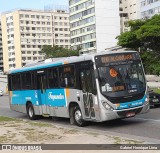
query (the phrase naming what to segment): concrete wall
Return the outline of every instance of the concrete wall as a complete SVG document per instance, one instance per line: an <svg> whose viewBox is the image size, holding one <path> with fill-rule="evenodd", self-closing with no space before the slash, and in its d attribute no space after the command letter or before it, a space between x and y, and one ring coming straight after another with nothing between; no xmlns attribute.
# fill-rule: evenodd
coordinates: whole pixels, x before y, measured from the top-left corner
<svg viewBox="0 0 160 153"><path fill-rule="evenodd" d="M103 51L107 48L113 47L117 45L117 41L116 37L120 34L120 24L119 7L119 1L115 0L98 0L96 1L95 2L96 25L96 36L97 52L99 52Z"/></svg>
<svg viewBox="0 0 160 153"><path fill-rule="evenodd" d="M16 56L15 60L16 68L21 68L22 66L22 59L21 50L21 46L20 31L20 23L19 23L20 21L19 16L19 12L17 11L13 13L13 17L14 29L14 39L15 53L15 58Z"/></svg>
<svg viewBox="0 0 160 153"><path fill-rule="evenodd" d="M7 72L9 68L8 53L8 49L7 38L8 40L7 35L7 26L6 19L6 15L2 15L1 20L2 32L3 40L2 38L3 50L3 62L4 72Z"/></svg>
<svg viewBox="0 0 160 153"><path fill-rule="evenodd" d="M160 88L160 76L152 75L146 75L147 83L148 86L152 88Z"/></svg>
<svg viewBox="0 0 160 153"><path fill-rule="evenodd" d="M5 93L8 91L7 86L8 82L7 81L7 75L0 75L0 90L1 90Z"/></svg>

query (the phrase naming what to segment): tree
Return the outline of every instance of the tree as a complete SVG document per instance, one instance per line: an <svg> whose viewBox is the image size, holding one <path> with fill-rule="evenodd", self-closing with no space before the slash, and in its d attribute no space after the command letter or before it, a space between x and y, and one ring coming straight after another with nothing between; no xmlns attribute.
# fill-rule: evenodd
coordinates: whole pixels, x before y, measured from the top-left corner
<svg viewBox="0 0 160 153"><path fill-rule="evenodd" d="M118 45L122 46L123 47L135 49L141 48L141 50L150 50L154 52L158 55L160 55L160 15L156 15L151 18L152 19L141 20L129 21L129 25L131 30L128 32L123 33L119 36L117 37L118 41Z"/></svg>
<svg viewBox="0 0 160 153"><path fill-rule="evenodd" d="M133 49L138 51L139 47L141 51L140 53L144 66L146 72L150 74L160 74L160 59L159 61L160 55L160 15L155 15L150 19L146 19L131 21L128 22L130 29L130 31L128 32L123 33L119 36L117 37L118 41L118 45L122 46L123 47Z"/></svg>
<svg viewBox="0 0 160 153"><path fill-rule="evenodd" d="M42 48L42 50L41 50L44 55L45 53L45 57L48 58L52 58L63 57L78 56L79 54L79 50L73 50L60 47L56 46L52 46L54 47L48 45L44 45Z"/></svg>
<svg viewBox="0 0 160 153"><path fill-rule="evenodd" d="M154 52L148 51L144 52L142 52L140 53L141 57L144 67L145 71L147 74L151 74L160 75L160 61L158 56L155 56Z"/></svg>
<svg viewBox="0 0 160 153"><path fill-rule="evenodd" d="M138 49L140 45L140 41L138 40L135 32L129 32L131 31L123 33L119 36L118 37L119 40L118 45L119 45L126 48L131 48L137 50Z"/></svg>

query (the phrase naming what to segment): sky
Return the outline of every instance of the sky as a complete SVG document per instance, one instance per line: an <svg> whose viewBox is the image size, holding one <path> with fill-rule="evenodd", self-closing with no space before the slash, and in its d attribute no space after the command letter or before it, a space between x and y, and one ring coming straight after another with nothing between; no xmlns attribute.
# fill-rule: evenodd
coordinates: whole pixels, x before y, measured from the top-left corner
<svg viewBox="0 0 160 153"><path fill-rule="evenodd" d="M66 6L68 6L68 1L70 0L0 0L0 13L16 9L41 9L43 10L45 5L47 5L51 4L55 5L59 7L59 5Z"/></svg>

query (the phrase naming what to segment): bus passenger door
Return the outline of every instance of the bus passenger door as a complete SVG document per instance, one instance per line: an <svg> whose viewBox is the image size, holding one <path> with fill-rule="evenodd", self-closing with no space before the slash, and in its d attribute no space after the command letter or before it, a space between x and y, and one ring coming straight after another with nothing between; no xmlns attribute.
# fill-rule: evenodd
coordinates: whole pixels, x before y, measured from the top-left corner
<svg viewBox="0 0 160 153"><path fill-rule="evenodd" d="M37 74L37 82L38 96L39 105L42 107L42 114L49 114L49 109L47 108L46 93L46 77L44 73L40 73L42 74Z"/></svg>
<svg viewBox="0 0 160 153"><path fill-rule="evenodd" d="M82 106L84 107L83 111L84 109L85 118L90 118L95 119L96 115L95 117L95 111L94 107L95 101L95 95L96 97L95 91L94 93L95 88L93 84L94 81L92 72L94 71L90 68L85 68L87 69L81 69L80 72L80 79L81 91L82 89L81 94L81 98Z"/></svg>

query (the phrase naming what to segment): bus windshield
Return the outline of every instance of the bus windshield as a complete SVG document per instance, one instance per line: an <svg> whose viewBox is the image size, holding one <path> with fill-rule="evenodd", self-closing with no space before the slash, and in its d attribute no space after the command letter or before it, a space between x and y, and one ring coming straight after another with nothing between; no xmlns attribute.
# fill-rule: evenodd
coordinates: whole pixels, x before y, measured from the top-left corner
<svg viewBox="0 0 160 153"><path fill-rule="evenodd" d="M103 66L98 68L99 74L100 85L101 91L104 95L113 97L126 96L131 95L136 93L140 93L145 90L145 85L146 87L144 75L141 63L140 62L135 62L128 64L121 65L107 66Z"/></svg>

